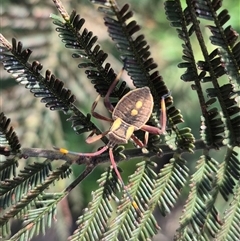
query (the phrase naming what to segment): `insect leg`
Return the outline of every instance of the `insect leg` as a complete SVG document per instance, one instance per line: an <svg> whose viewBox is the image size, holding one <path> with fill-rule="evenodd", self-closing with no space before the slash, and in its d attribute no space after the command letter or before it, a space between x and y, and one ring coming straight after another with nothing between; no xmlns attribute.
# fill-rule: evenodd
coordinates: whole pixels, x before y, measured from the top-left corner
<svg viewBox="0 0 240 241"><path fill-rule="evenodd" d="M112 83L109 89L108 90L106 96L105 94L104 103L105 107L111 112L113 112L114 108L111 103L109 99L110 95L116 86L124 70L124 68L122 68L122 69L118 74L115 79Z"/></svg>
<svg viewBox="0 0 240 241"><path fill-rule="evenodd" d="M144 140L144 142L143 142L139 139L133 134L131 137L132 141L133 140L135 144L141 148L145 147L146 146L148 142L149 132L147 131L145 131Z"/></svg>
<svg viewBox="0 0 240 241"><path fill-rule="evenodd" d="M141 215L141 212L137 204L133 199L131 195L128 191L119 172L115 161L114 158L113 152L111 146L109 149L109 154L111 163L116 174L121 183L122 187L126 192L128 197L136 211Z"/></svg>
<svg viewBox="0 0 240 241"><path fill-rule="evenodd" d="M133 134L131 137L131 138L137 146L142 147L144 147L144 143Z"/></svg>
<svg viewBox="0 0 240 241"><path fill-rule="evenodd" d="M143 125L141 128L141 130L148 132L152 134L160 135L163 134L163 131L157 127L152 126L148 125Z"/></svg>
<svg viewBox="0 0 240 241"><path fill-rule="evenodd" d="M148 132L152 134L156 134L159 135L164 134L166 130L167 120L167 116L166 109L165 100L170 94L170 92L162 96L161 101L161 112L160 119L161 129L158 128L153 126L147 125L143 125L141 128L141 130Z"/></svg>
<svg viewBox="0 0 240 241"><path fill-rule="evenodd" d="M100 97L100 95L98 95L96 99L93 103L91 108L91 112L92 116L98 119L104 120L105 121L112 122L112 119L106 117L96 112L95 113L95 109L99 101Z"/></svg>
<svg viewBox="0 0 240 241"><path fill-rule="evenodd" d="M101 139L102 137L108 134L109 130L107 131L95 136L93 136L94 133L93 132L87 137L86 142L89 144Z"/></svg>

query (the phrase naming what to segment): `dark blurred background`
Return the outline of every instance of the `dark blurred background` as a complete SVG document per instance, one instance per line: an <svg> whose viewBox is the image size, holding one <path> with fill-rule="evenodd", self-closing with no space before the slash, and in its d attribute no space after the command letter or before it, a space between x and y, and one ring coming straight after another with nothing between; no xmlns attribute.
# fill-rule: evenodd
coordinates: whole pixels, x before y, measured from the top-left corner
<svg viewBox="0 0 240 241"><path fill-rule="evenodd" d="M86 77L84 70L77 67L80 59L72 59L70 50L65 48L58 35L50 17L51 13L59 15L52 2L48 0L10 0L1 2L1 32L10 42L12 37L23 42L24 48L30 48L33 52L30 61L37 60L43 64L44 70L49 69L77 96L77 106L85 113L90 112L91 105L97 95L93 86ZM177 64L181 62L182 50L181 46L182 42L177 36L175 29L171 27L165 16L164 1L158 0L132 0L128 1L118 0L119 6L123 6L126 2L131 4L135 20L143 27L141 31L145 36L151 48L152 57L158 64L158 69L168 87L171 91L174 101L174 105L181 111L185 121L181 126L189 126L197 140L199 137L200 115L201 115L196 94L191 88L191 83L186 83L179 79L184 70L177 68ZM79 136L72 130L70 122L66 122L67 116L61 113L49 111L38 99L34 98L31 93L22 86L18 85L14 79L0 66L1 85L1 110L12 119L12 123L19 137L23 147L36 147L49 149L53 146L64 146L72 150L80 152L88 152L96 150L103 143L99 142L90 145L84 143L88 133ZM81 211L91 199L91 192L98 187L96 181L109 164L98 166L69 196L68 199L63 200L58 209L58 221L52 228L48 230L46 236L38 236L33 240L55 240L64 241L75 230L76 226L75 222ZM86 0L76 1L63 0L63 3L69 14L74 9L86 20L85 27L96 35L103 50L109 54L108 60L117 74L123 66L118 53L108 34L104 25L101 13L97 12L97 7ZM164 218L156 211L156 216L162 231L154 240L171 240L178 225L178 220L188 191L186 188L171 214ZM223 1L223 7L229 10L232 19L225 25L232 25L236 31L240 33L240 0ZM50 191L61 192L84 169L76 164L73 168L73 174L70 179L60 180ZM134 172L137 160L119 164L123 171L125 182L128 175ZM193 155L184 155L188 161L190 169L193 171L201 152L197 152ZM203 60L197 42L193 38L193 43L196 60ZM96 124L103 130L108 130L109 124L95 119ZM206 37L206 41L210 43L208 39L210 31L203 27L203 32ZM125 72L122 77L132 87L131 81ZM101 104L98 108L99 112L109 115ZM13 233L18 228L19 222L13 222ZM158 160L159 169L167 160ZM26 160L21 160L19 170L26 164ZM219 152L214 156L223 155L225 152ZM215 48L209 45L209 53ZM200 20L205 24L211 24L211 22ZM58 165L57 161L52 165ZM28 163L34 160L27 160Z"/></svg>

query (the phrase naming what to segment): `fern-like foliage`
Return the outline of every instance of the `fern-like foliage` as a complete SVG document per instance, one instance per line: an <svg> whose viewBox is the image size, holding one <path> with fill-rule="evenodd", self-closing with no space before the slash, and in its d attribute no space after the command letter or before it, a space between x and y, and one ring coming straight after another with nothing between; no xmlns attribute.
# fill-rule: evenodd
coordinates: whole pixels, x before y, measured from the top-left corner
<svg viewBox="0 0 240 241"><path fill-rule="evenodd" d="M82 239L86 239L87 236L89 239L94 238L99 241L103 236L103 233L107 231L108 223L107 225L108 220L111 216L113 208L108 200L111 200L116 188L117 180L115 175L112 176L112 169L109 167L108 171L103 173L101 177L98 181L100 188L93 193L93 200L89 204L87 208L82 212L84 212L82 216L80 216L77 222L78 228L70 238L71 241ZM99 221L102 224L99 227ZM93 233L93 229L95 230Z"/></svg>
<svg viewBox="0 0 240 241"><path fill-rule="evenodd" d="M233 81L239 81L239 60L232 55L232 48L236 41L237 37L236 33L228 27L229 31L223 31L222 25L226 23L229 18L225 10L221 11L219 19L214 13L220 8L220 1L210 1L207 5L202 3L201 1L193 3L189 0L187 8L183 11L181 7L180 1L166 1L166 13L173 26L176 27L180 38L184 41L183 50L183 58L186 62L179 64L179 68L186 68L186 73L181 77L185 81L194 81L193 87L197 92L201 107L203 116L202 136L206 141L207 145L217 147L222 141L224 137L224 127L222 119L217 108L208 109L215 101L215 99L206 101L204 96L202 83L208 82L212 82L213 88L207 89L208 96L212 98L216 97L220 104L224 115L227 119L228 128L233 128L233 130L239 130L239 122L234 118L236 113L240 111L240 110L234 97L234 88L233 83L220 86L220 84L217 79L226 73L235 73L229 78ZM197 19L199 16L215 22L216 26L210 28L215 29L216 36L211 37L215 43L223 49L221 52L217 49L213 50L209 55L206 49L200 29L200 23ZM206 60L195 62L193 49L191 43L190 36L195 32L197 37L205 59ZM237 131L236 136L231 136L233 145L238 145L238 138L239 134ZM221 55L223 51L227 50L230 54L228 60ZM231 69L231 71L226 69L228 65L226 62L233 62ZM234 120L234 125L231 121L232 117ZM178 11L172 11L174 7ZM221 22L223 15L225 16L223 21ZM201 69L200 73L198 73L198 69Z"/></svg>
<svg viewBox="0 0 240 241"><path fill-rule="evenodd" d="M27 193L29 186L36 186L44 181L44 179L48 177L50 170L51 172L51 162L49 162L49 160L44 161L46 162L41 163L37 163L31 164L20 171L21 173L16 177L12 179L9 179L5 178L3 183L0 184L0 207L4 208L8 207L13 203L18 202L25 193Z"/></svg>
<svg viewBox="0 0 240 241"><path fill-rule="evenodd" d="M21 144L20 144L17 136L13 129L13 127L9 127L10 122L11 120L5 116L3 112L1 112L0 115L0 145L5 147L5 155L7 156L11 153L18 153L21 147Z"/></svg>
<svg viewBox="0 0 240 241"><path fill-rule="evenodd" d="M5 156L9 156L11 154L16 154L20 152L21 145L15 132L12 126L9 126L11 120L4 115L4 113L0 113L0 146L1 154ZM1 172L0 180L2 181L6 179L10 178L11 175L16 175L16 168L18 164L17 160L13 157L9 157L8 159L4 161L0 160L0 174Z"/></svg>
<svg viewBox="0 0 240 241"><path fill-rule="evenodd" d="M234 193L234 189L236 184L236 181L238 181L240 176L240 166L239 153L234 150L235 149L228 148L227 151L225 159L224 157L224 162L220 164L220 168L218 174L218 178L219 190L223 198L227 201L228 201L230 195Z"/></svg>
<svg viewBox="0 0 240 241"><path fill-rule="evenodd" d="M168 93L168 91L162 79L156 71L150 75L150 71L155 70L157 65L154 61L150 56L149 46L146 41L143 35L133 36L138 32L140 28L136 21L131 19L133 15L133 11L129 10L130 6L126 3L120 10L115 1L107 1L92 1L96 4L100 4L104 7L99 7L99 11L103 12L106 16L104 17L105 23L108 29L110 37L113 39L117 47L121 54L121 58L125 60L125 67L132 79L135 86L140 87L148 85L152 92L155 104L155 108L154 111L158 112L160 98L164 95ZM170 105L170 101L166 103Z"/></svg>
<svg viewBox="0 0 240 241"><path fill-rule="evenodd" d="M27 49L23 51L21 42L17 42L14 38L11 46L5 42L6 46L1 48L1 59L3 63L4 67L8 72L13 74L18 82L22 84L33 93L35 97L39 97L44 104L52 110L61 110L65 112L69 110L69 106L75 101L75 96L71 94L71 92L65 88L63 88L63 82L57 79L52 75L50 71L46 71L45 78L39 74L43 66L35 60L32 64L28 64L28 60L31 54L31 50ZM11 51L12 55L7 53Z"/></svg>
<svg viewBox="0 0 240 241"><path fill-rule="evenodd" d="M0 46L0 57L5 69L13 75L19 83L24 84L26 88L30 90L36 98L41 98L41 102L45 104L45 106L51 110L61 110L66 114L69 110L72 114L72 117L68 119L72 121L72 125L73 129L79 133L95 129L97 134L99 131L91 121L89 115L85 116L74 104L76 98L71 92L71 91L63 87L64 85L62 81L56 78L48 69L43 77L40 73L43 67L39 62L35 61L29 64L28 60L31 54L31 50L28 49L24 50L23 49L21 41L17 43L16 39L13 39L12 46L5 40L3 36L0 36L2 42L4 46ZM79 120L81 121L81 125L79 124Z"/></svg>
<svg viewBox="0 0 240 241"><path fill-rule="evenodd" d="M228 154L221 165L206 154L202 156L199 162L200 166L197 167L197 172L195 172L191 181L191 190L181 220L181 225L176 240L209 240L207 233L215 238L217 232L221 229L221 222L219 222L219 212L216 207L215 204L218 193L220 192L226 200L233 191L236 182L239 178L239 164L232 148L239 145L239 118L238 114L240 110L236 100L233 82L239 82L239 61L232 49L237 39L237 34L229 26L224 30L222 26L230 19L225 9L218 15L214 13L221 7L220 1L208 1L204 3L201 1L187 1L187 8L182 11L180 1L166 1L166 13L173 26L176 27L180 38L184 41L183 48L183 58L186 62L179 64L179 68L186 68L186 73L181 77L185 81L194 81L193 89L197 92L199 100L201 104L202 114L201 136L208 146L218 148L226 137L229 143ZM213 44L222 47L219 49L215 49L209 55L206 49L200 29L200 23L197 18L203 18L214 22L216 26L208 25L214 36L210 37ZM190 37L195 32L205 60L196 63ZM227 73L232 83L221 85L218 79ZM206 91L210 99L206 101L204 95L204 84L208 82L213 83L213 88L207 88ZM212 105L218 100L224 115L219 114L218 108ZM229 129L234 128L229 133L235 132L227 137L225 131L226 126ZM234 175L228 172L233 167L235 171ZM228 65L228 61L233 63ZM209 190L212 190L210 195Z"/></svg>
<svg viewBox="0 0 240 241"><path fill-rule="evenodd" d="M154 186L154 178L156 178L156 173L152 169L154 163L150 161L145 161L138 163L136 172L129 177L129 186L131 186L131 195L136 197L136 201L141 210L142 216L135 218L134 210L130 202L125 200L118 205L118 211L119 215L114 219L110 226L109 230L103 235L106 240L110 239L111 241L120 237L125 240L137 239L140 238L144 240L150 238L152 235L157 233L160 227L158 225L152 214L151 208L153 208L151 201L151 196L152 190Z"/></svg>
<svg viewBox="0 0 240 241"><path fill-rule="evenodd" d="M9 233L9 229L10 219L15 217L23 219L23 218L33 207L38 208L37 198L41 196L43 191L45 190L57 180L59 179L62 174L69 168L69 164L63 164L61 167L54 171L46 177L44 181L42 181L41 185L33 186L33 188L28 190L28 192L21 196L21 200L14 200L13 202L14 204L12 208L1 216L0 218L1 236L5 236ZM36 224L41 226L43 231L46 227L40 224L38 218L29 224L30 223L26 222L22 230L17 233L13 239L14 240L19 240L19 238L24 238L30 236L31 237L37 233L38 235L40 227L36 229ZM66 193L60 195L54 205L55 205L65 197ZM47 210L49 214L52 212L52 208ZM52 221L49 219L48 223ZM33 231L29 233L32 229ZM51 216L48 217L51 218Z"/></svg>
<svg viewBox="0 0 240 241"><path fill-rule="evenodd" d="M87 70L85 72L97 91L101 96L105 96L111 84L116 77L116 75L111 67L110 63L104 63L108 56L102 49L101 51L100 45L96 44L98 38L92 34L94 32L89 31L85 28L82 30L85 20L78 15L74 10L69 17L66 12L64 16L65 23L57 17L52 14L53 23L58 26L55 31L59 32L59 36L67 48L74 49L75 52L72 55L73 58L80 58L83 62L78 65L79 68L84 68ZM126 88L126 83L122 82L120 86L115 88L110 96L121 97L126 94L129 90L129 88Z"/></svg>
<svg viewBox="0 0 240 241"><path fill-rule="evenodd" d="M230 205L229 209L225 211L224 215L224 219L221 231L217 234L216 239L219 240L224 240L228 241L233 239L236 238L236 240L240 239L239 225L240 221L240 206L239 208L240 202L240 194L239 181L236 187L236 192L234 193L234 197Z"/></svg>
<svg viewBox="0 0 240 241"><path fill-rule="evenodd" d="M179 156L175 156L169 160L171 161L163 167L160 172L157 179L155 186L153 190L154 196L155 201L158 201L159 206L161 214L164 216L169 213L174 206L175 203L180 194L180 191L184 186L187 180L188 173L188 169L186 165L186 161L182 158Z"/></svg>
<svg viewBox="0 0 240 241"><path fill-rule="evenodd" d="M129 195L121 190L122 184L111 167L98 178L98 187L92 194L92 199L77 219L77 227L68 239L73 241L84 240L149 240L159 233L160 226L157 221L169 217L178 203L183 190L187 195L174 240L218 241L239 240L240 194L240 160L239 156L240 136L240 108L239 104L240 62L238 34L231 26L225 27L230 18L227 9L222 9L222 1L216 0L195 1L187 0L184 10L180 0L167 0L164 5L167 18L175 29L182 42L182 62L177 66L185 70L180 79L190 84L198 100L202 116L198 119L200 126L200 139L196 140L188 126L182 127L184 119L180 111L173 104L173 96L157 69L157 62L151 57L150 46L143 35L139 33L140 28L128 3L119 8L115 0L90 0L93 4L101 5L98 9L103 16L103 21L110 37L116 46L123 66L137 88L148 86L152 94L154 105L152 113L146 125L162 128L165 123L161 119L166 110L167 126L164 136L149 134L147 145L143 147L138 143L144 142L147 136L143 130L136 131L131 138L135 148L130 149L117 145L113 150L115 162L137 158L142 158L136 169L129 177L126 185ZM0 238L10 235L10 224L13 219L23 220L21 228L8 240L29 240L50 228L55 220L57 206L84 178L88 176L99 163L109 162L109 155L107 151L97 155L79 153L75 155L63 148L56 148L49 150L21 147L18 137L10 124L10 119L0 113L0 155L4 157L0 162ZM13 38L11 44L0 34L0 59L5 70L51 110L61 111L68 116L76 135L91 131L90 135L97 134L96 140L101 139L107 146L109 138L91 121L91 115L76 106L76 96L66 87L67 79L63 82L48 70L42 75L43 65L38 61L30 61L32 50L23 48L22 43ZM84 25L85 21L74 9L70 15L59 0L52 0L61 16L51 15L56 31L73 58L78 60L78 68L85 70L85 74L101 97L105 97L111 85L117 76L111 65L108 55L98 43L98 37ZM85 169L62 191L54 193L48 189L61 179L70 178L72 164L85 165ZM110 95L110 101L113 107L131 90L121 79ZM205 26L213 33L209 38L213 46L218 46L210 52L202 28L202 19L209 22ZM188 162L189 158L184 156L185 152L192 153L196 150L202 150L195 167L191 166L198 153ZM44 161L27 162L16 170L19 164L30 157L44 157ZM225 154L213 157L212 148L217 152L222 148ZM162 161L164 156L167 163L158 169L157 160ZM196 46L197 44L202 54L202 59L197 59ZM159 218L153 214L157 206Z"/></svg>
<svg viewBox="0 0 240 241"><path fill-rule="evenodd" d="M61 193L57 194L43 193L39 198L36 203L37 208L28 210L28 211L25 216L23 224L24 228L19 232L12 237L12 240L26 240L31 239L35 236L41 234L39 233L45 234L46 232L46 228L51 226L52 225L52 221L56 219L56 204L57 204L59 200L57 199L62 199L62 195Z"/></svg>
<svg viewBox="0 0 240 241"><path fill-rule="evenodd" d="M31 238L37 234L44 231L46 227L44 219L46 219L49 227L51 224L54 211L55 213L56 204L67 194L55 195L54 205L52 201L53 196L49 195L42 195L43 191L61 177L69 168L69 164L63 164L58 170L52 171L50 158L44 161L46 162L38 163L36 162L27 166L16 175L16 168L18 165L19 160L22 156L20 147L21 147L16 134L10 124L10 119L6 117L3 113L0 114L1 144L0 142L3 151L2 155L7 156L6 160L1 161L0 170L0 175L1 179L0 186L0 206L1 210L7 210L1 213L0 222L0 230L1 236L5 237L10 231L10 219L14 218L23 219L23 217L27 215L26 221L24 222L23 229L12 238L12 240L27 239ZM11 209L6 209L11 205ZM42 212L42 216L38 215Z"/></svg>
<svg viewBox="0 0 240 241"><path fill-rule="evenodd" d="M184 208L184 213L180 220L181 227L180 225L179 233L177 236L177 240L186 240L192 237L189 235L194 232L198 234L201 233L204 226L207 221L207 218L211 219L210 218L209 212L211 212L211 207L209 204L211 200L212 196L210 193L217 170L217 162L213 159L208 156L201 156L201 158L198 162L198 164L196 167L197 171L193 175L191 181L191 188L189 196L186 204Z"/></svg>

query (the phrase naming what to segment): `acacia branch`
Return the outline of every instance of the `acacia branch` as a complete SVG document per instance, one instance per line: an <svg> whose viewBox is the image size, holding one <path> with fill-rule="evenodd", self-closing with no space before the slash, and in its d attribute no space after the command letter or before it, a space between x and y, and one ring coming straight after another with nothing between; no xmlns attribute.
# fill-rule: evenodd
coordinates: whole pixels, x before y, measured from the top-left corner
<svg viewBox="0 0 240 241"><path fill-rule="evenodd" d="M59 150L53 150L37 148L21 148L21 153L17 154L21 158L26 159L30 157L38 157L47 158L50 160L63 160L71 164L77 164L79 165L84 164L88 166L92 165L95 166L101 163L109 162L110 160L109 155L107 151L98 156L91 157L71 154L70 153L66 154L61 153ZM172 150L167 144L163 144L158 147L163 151L161 153L157 153L152 151L149 151L144 148L136 148L126 149L121 152L121 154L115 154L115 162L119 162L130 159L142 157L146 157L150 158L156 156L160 156L162 157L166 155L173 154L177 151L176 150ZM213 149L208 147L207 147L205 143L201 140L196 140L194 144L195 146L194 150ZM179 154L190 153L185 150L179 150L178 152ZM9 151L7 149L5 156L8 156ZM0 154L4 155L4 152L0 153Z"/></svg>

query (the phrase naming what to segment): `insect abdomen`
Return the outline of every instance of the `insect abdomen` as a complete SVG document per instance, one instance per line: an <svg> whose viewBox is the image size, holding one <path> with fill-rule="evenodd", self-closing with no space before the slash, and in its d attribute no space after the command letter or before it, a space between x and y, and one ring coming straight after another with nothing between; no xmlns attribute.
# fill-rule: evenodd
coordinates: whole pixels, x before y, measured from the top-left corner
<svg viewBox="0 0 240 241"><path fill-rule="evenodd" d="M144 88L139 88L131 91L124 96L118 103L115 108L112 115L114 120L118 118L122 120L126 123L135 127L135 130L140 129L148 120L152 112L153 106L153 98L151 94L150 89L147 87L142 87Z"/></svg>

